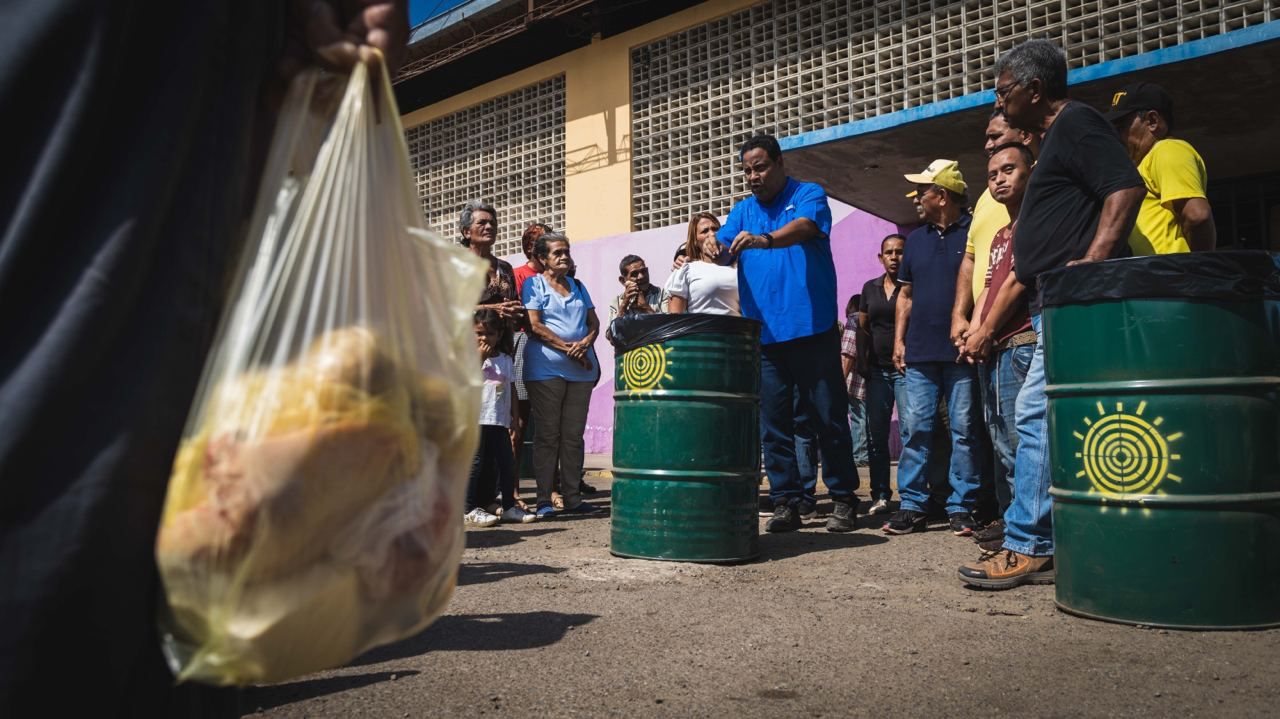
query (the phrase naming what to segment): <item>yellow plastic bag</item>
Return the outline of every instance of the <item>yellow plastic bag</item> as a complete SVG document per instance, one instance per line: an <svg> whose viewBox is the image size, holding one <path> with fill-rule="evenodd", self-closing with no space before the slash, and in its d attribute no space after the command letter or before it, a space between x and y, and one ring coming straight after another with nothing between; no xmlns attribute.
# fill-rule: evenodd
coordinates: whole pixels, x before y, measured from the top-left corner
<svg viewBox="0 0 1280 719"><path fill-rule="evenodd" d="M381 61L357 65L349 77L310 71L295 80L278 122L240 272L192 409L170 481L155 550L167 600L160 618L166 656L179 679L219 684L271 683L344 663L371 647L416 633L442 612L451 594L463 545L462 499L477 439L480 379L471 329L472 310L483 284L484 266L459 248L425 231L394 98Z"/></svg>

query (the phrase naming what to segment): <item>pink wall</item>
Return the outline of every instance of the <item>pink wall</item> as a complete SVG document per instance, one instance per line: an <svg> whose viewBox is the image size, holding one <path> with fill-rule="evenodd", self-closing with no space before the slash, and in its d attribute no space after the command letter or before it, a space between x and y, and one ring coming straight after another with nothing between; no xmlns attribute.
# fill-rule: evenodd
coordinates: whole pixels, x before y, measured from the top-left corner
<svg viewBox="0 0 1280 719"><path fill-rule="evenodd" d="M602 325L608 325L608 305L619 290L617 264L626 254L635 254L647 260L653 284L663 285L670 273L671 260L676 248L685 241L687 226L681 225L607 237L574 244L571 250L578 268L576 275L586 286L595 303ZM893 223L831 199L833 216L832 251L837 273L838 313L843 314L844 305L852 294L860 291L863 283L883 272L876 258L880 239L899 229ZM586 428L585 441L587 453L610 453L612 449L614 350L602 334L594 347L602 365L601 380L594 390ZM524 257L506 257L515 267L524 264Z"/></svg>

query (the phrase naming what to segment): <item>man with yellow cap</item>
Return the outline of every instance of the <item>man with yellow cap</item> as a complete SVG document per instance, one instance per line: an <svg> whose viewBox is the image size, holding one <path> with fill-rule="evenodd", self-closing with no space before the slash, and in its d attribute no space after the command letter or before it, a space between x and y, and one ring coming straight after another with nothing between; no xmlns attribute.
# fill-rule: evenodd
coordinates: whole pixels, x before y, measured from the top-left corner
<svg viewBox="0 0 1280 719"><path fill-rule="evenodd" d="M907 400L905 416L907 439L899 462L898 479L901 507L882 528L888 534L905 534L925 529L928 495L927 481L931 444L940 398L946 397L953 449L948 474L951 492L945 503L952 532L958 536L971 536L975 526L972 514L979 486L980 449L976 439L979 428L975 386L975 370L965 363L957 364L957 350L950 337L951 321L957 274L965 253L971 217L968 210L967 187L955 160L937 159L920 173L903 175L917 190L908 194L924 224L908 236L898 278L901 285L896 310L894 364L905 376Z"/></svg>

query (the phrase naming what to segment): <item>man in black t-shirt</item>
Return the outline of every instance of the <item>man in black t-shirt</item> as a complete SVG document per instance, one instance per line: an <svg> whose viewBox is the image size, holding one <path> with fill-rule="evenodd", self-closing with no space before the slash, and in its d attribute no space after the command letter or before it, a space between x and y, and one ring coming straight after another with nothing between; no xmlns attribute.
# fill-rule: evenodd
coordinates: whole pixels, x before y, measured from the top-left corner
<svg viewBox="0 0 1280 719"><path fill-rule="evenodd" d="M1004 113L1012 126L1041 136L1041 151L1023 199L1014 242L1015 271L1018 282L1030 290L1032 323L1038 336L1035 353L1017 400L1016 423L1019 440L1015 461L1014 499L1005 514L1006 534L1001 551L959 568L961 580L969 584L999 590L1023 584L1052 581L1054 575L1044 347L1039 302L1034 283L1039 274L1062 266L1108 259L1123 253L1146 188L1113 129L1095 109L1067 98L1067 63L1061 49L1047 40L1030 40L1019 45L1001 57L996 66L996 108Z"/></svg>

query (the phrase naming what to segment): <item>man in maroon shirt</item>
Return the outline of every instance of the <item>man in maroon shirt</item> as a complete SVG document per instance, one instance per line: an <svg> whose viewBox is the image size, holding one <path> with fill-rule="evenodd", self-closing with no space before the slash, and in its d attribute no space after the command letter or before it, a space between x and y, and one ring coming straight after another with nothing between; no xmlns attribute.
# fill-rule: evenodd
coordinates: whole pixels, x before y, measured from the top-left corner
<svg viewBox="0 0 1280 719"><path fill-rule="evenodd" d="M992 197L1006 207L1013 222L998 231L992 242L985 287L976 304L975 316L964 336L960 351L969 362L981 364L978 374L983 410L997 458L995 485L1002 515L1012 500L1014 464L1018 440L1015 424L1015 406L1035 349L1036 335L1031 325L1026 287L1018 282L1014 272L1013 239L1017 218L1034 162L1031 151L1023 143L1008 143L995 149L988 162L988 185ZM1003 540L1003 521L976 537L983 549L998 550Z"/></svg>

